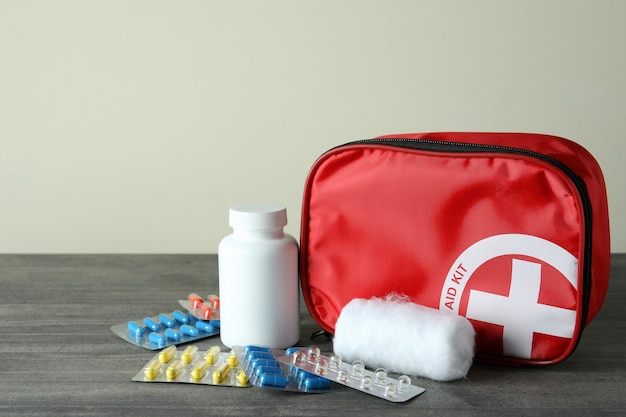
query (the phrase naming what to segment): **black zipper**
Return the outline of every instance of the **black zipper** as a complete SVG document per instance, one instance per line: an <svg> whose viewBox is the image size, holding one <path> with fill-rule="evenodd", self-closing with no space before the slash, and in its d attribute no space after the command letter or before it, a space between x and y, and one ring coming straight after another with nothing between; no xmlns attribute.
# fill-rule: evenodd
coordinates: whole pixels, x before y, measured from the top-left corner
<svg viewBox="0 0 626 417"><path fill-rule="evenodd" d="M583 265L583 280L582 284L583 298L579 336L576 345L578 343L587 319L592 277L591 271L592 249L592 231L593 217L591 200L584 180L568 166L559 160L544 154L526 149L497 145L479 144L459 142L447 142L436 140L426 139L382 138L380 139L369 139L353 141L339 146L338 148L351 145L365 144L372 145L385 145L426 151L460 153L470 152L497 153L523 155L549 163L563 172L574 184L581 198L585 228L584 232Z"/></svg>

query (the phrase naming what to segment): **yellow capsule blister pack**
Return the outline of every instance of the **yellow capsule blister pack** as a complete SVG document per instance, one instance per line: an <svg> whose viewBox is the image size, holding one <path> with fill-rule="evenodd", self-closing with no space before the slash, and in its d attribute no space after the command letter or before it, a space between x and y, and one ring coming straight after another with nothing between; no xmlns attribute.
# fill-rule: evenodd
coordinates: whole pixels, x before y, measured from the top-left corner
<svg viewBox="0 0 626 417"><path fill-rule="evenodd" d="M154 356L131 380L141 382L159 382L182 383L238 387L248 387L252 386L246 374L243 370L234 351L222 352L219 346L213 346L206 351L199 351L196 345L189 345L182 351L173 346L167 347Z"/></svg>
<svg viewBox="0 0 626 417"><path fill-rule="evenodd" d="M386 370L381 368L371 371L367 369L362 361L358 360L350 364L344 363L340 355L336 354L325 356L321 354L319 347L314 345L306 349L300 350L288 355L282 356L277 358L280 362L311 373L337 383L392 402L404 402L424 392L424 388L413 385L409 376L403 375L396 379L389 376Z"/></svg>

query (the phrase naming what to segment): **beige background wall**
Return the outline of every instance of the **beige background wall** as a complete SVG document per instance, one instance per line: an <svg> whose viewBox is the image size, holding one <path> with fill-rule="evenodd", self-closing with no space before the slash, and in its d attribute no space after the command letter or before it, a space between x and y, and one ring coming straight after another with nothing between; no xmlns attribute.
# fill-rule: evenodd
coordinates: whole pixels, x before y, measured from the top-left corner
<svg viewBox="0 0 626 417"><path fill-rule="evenodd" d="M312 163L325 149L344 142L389 133L447 130L524 131L563 135L586 146L602 165L609 191L613 252L626 252L626 139L626 2L621 0L419 1L338 0L334 1L96 1L80 0L48 1L0 0L0 253L216 253L218 241L228 233L227 212L230 204L261 199L287 203L290 223L286 231L298 236L303 182Z"/></svg>

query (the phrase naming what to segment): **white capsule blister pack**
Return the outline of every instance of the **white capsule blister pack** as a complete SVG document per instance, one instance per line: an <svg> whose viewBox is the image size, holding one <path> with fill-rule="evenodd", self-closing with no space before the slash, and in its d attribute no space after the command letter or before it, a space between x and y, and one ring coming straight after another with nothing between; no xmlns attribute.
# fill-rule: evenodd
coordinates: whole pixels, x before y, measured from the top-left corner
<svg viewBox="0 0 626 417"><path fill-rule="evenodd" d="M362 361L358 360L350 364L343 362L341 356L336 353L326 357L320 353L320 348L314 345L309 348L276 358L281 362L337 383L392 402L404 402L424 392L425 389L411 384L410 376L403 375L396 379L389 376L386 370L381 368L371 371L367 369Z"/></svg>
<svg viewBox="0 0 626 417"><path fill-rule="evenodd" d="M240 365L239 360L234 352L221 352L220 346L212 346L206 351L199 351L196 345L190 345L181 351L174 346L170 346L164 349L152 358L131 380L141 382L162 382L213 385L217 386L248 387L252 386L247 376Z"/></svg>
<svg viewBox="0 0 626 417"><path fill-rule="evenodd" d="M319 393L328 392L331 388L332 382L326 379L278 361L277 357L291 354L302 349L296 347L285 350L273 349L255 346L233 346L233 349L239 358L242 367L252 384L260 388L307 393Z"/></svg>
<svg viewBox="0 0 626 417"><path fill-rule="evenodd" d="M195 318L205 320L219 320L220 316L220 301L218 296L214 294L209 294L205 299L195 293L191 293L186 300L178 300L179 304L190 312Z"/></svg>
<svg viewBox="0 0 626 417"><path fill-rule="evenodd" d="M220 322L217 320L206 321L195 318L192 314L185 313L179 310L176 310L171 313L163 313L153 317L146 317L142 320L133 320L120 324L112 326L111 329L116 335L130 343L151 350L155 350L162 349L168 346L185 343L205 338L219 334L219 328Z"/></svg>

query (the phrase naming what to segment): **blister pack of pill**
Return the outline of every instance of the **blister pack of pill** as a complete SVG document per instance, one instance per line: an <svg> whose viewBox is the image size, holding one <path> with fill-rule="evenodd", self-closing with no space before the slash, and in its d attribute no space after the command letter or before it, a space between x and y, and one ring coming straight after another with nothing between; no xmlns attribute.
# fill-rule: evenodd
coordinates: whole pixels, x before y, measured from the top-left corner
<svg viewBox="0 0 626 417"><path fill-rule="evenodd" d="M413 385L409 376L403 375L396 379L389 376L386 370L381 368L372 371L367 369L362 361L358 360L350 364L343 362L341 356L337 354L326 356L322 355L319 348L315 345L277 358L280 362L329 380L386 400L394 402L404 402L424 392L424 388Z"/></svg>
<svg viewBox="0 0 626 417"><path fill-rule="evenodd" d="M186 300L178 300L180 305L187 310L196 318L204 320L219 320L220 314L220 301L218 296L214 294L209 294L205 299L195 293L191 293Z"/></svg>
<svg viewBox="0 0 626 417"><path fill-rule="evenodd" d="M252 386L246 374L241 367L238 358L234 352L222 352L219 346L212 346L206 351L199 351L196 345L191 345L180 351L174 346L167 347L153 357L131 380L141 382L163 382L197 384L238 387L248 387Z"/></svg>
<svg viewBox="0 0 626 417"><path fill-rule="evenodd" d="M328 392L332 386L332 382L327 379L318 376L284 363L278 362L277 357L286 355L290 355L304 348L292 348L285 350L278 350L255 346L233 346L233 349L239 358L241 365L248 377L251 383L257 387L288 391L308 393L321 393Z"/></svg>
<svg viewBox="0 0 626 417"><path fill-rule="evenodd" d="M121 338L135 345L151 350L157 350L169 346L193 341L219 334L219 321L209 321L197 319L193 315L176 310L171 313L163 313L153 317L146 317L142 320L133 320L120 324L112 326L111 330Z"/></svg>

